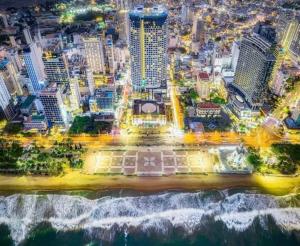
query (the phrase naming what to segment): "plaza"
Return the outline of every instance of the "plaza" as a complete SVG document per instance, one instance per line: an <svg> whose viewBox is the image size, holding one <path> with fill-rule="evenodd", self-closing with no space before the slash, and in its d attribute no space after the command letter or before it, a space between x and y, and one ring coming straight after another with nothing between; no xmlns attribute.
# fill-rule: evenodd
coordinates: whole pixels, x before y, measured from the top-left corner
<svg viewBox="0 0 300 246"><path fill-rule="evenodd" d="M86 155L86 163L84 171L90 174L116 174L144 176L165 176L179 174L191 174L212 172L217 160L216 155L208 149L204 148L199 150L187 149L178 149L155 147L143 147L139 148L138 147L128 150L115 150L95 151L91 152Z"/></svg>

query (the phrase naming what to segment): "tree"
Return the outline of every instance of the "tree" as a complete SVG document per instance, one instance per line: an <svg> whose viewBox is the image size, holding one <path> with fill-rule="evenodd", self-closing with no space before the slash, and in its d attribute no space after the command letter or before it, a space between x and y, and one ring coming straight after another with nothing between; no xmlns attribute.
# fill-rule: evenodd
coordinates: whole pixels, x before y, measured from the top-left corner
<svg viewBox="0 0 300 246"><path fill-rule="evenodd" d="M21 132L22 130L22 124L16 123L7 123L4 129L4 132L8 134L17 134Z"/></svg>
<svg viewBox="0 0 300 246"><path fill-rule="evenodd" d="M276 166L276 167L281 173L286 174L291 174L295 173L300 162L300 144L291 144L287 143L285 144L273 144L271 147L273 153L277 156L278 162Z"/></svg>
<svg viewBox="0 0 300 246"><path fill-rule="evenodd" d="M195 89L191 89L189 92L189 95L192 100L196 100L200 97L199 96Z"/></svg>
<svg viewBox="0 0 300 246"><path fill-rule="evenodd" d="M280 156L279 159L279 161L277 165L277 169L283 174L293 174L295 173L297 169L297 165L296 164L292 159L287 156Z"/></svg>
<svg viewBox="0 0 300 246"><path fill-rule="evenodd" d="M247 162L253 166L256 170L259 170L261 166L263 163L261 158L259 154L254 150L250 150L250 152L247 157Z"/></svg>

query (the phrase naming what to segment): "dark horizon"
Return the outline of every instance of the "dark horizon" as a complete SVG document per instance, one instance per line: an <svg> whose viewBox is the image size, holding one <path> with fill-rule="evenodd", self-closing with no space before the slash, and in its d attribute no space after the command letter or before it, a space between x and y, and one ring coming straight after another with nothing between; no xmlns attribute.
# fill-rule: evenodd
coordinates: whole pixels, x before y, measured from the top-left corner
<svg viewBox="0 0 300 246"><path fill-rule="evenodd" d="M32 6L33 4L40 3L44 3L48 1L48 2L55 1L53 0L13 0L15 1L9 0L0 0L0 10L4 10L8 8L13 7L17 8L24 7Z"/></svg>

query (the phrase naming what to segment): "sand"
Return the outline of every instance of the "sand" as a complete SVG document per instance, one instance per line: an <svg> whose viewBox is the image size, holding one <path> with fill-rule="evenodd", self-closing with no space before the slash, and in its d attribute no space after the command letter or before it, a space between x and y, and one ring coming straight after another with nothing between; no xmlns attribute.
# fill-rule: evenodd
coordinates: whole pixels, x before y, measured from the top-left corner
<svg viewBox="0 0 300 246"><path fill-rule="evenodd" d="M215 174L203 175L180 175L165 177L128 177L120 175L87 175L76 171L57 177L23 176L18 176L0 175L0 191L11 192L47 191L92 190L123 189L128 189L147 192L156 192L170 190L185 190L189 191L198 190L225 189L235 188L248 189L258 189L269 194L280 195L299 192L300 177L266 176L256 174L252 175L219 175Z"/></svg>

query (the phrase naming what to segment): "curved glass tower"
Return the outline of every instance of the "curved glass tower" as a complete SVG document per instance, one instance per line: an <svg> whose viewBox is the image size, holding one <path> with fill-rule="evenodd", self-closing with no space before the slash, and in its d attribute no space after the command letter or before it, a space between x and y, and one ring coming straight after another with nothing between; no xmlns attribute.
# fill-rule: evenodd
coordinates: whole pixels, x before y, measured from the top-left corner
<svg viewBox="0 0 300 246"><path fill-rule="evenodd" d="M167 59L168 25L168 13L166 8L160 5L150 8L146 8L142 5L139 5L129 12L130 26L130 44L131 66L131 77L134 91L141 91L149 89L159 88L161 84L166 82L167 78Z"/></svg>

